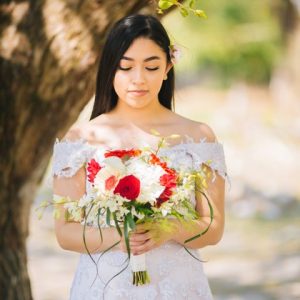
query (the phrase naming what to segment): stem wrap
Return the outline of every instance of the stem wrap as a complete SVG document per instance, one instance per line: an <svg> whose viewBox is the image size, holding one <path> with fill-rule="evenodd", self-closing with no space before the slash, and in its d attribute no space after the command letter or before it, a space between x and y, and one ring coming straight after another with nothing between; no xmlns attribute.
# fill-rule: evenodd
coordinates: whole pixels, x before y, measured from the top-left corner
<svg viewBox="0 0 300 300"><path fill-rule="evenodd" d="M140 255L130 255L130 263L132 271L135 272L146 271L146 254L142 254Z"/></svg>

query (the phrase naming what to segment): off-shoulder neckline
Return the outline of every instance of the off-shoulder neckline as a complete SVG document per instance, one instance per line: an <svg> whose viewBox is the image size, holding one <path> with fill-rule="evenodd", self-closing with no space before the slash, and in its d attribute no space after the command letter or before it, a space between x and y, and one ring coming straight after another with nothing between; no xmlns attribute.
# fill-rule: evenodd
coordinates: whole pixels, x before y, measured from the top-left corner
<svg viewBox="0 0 300 300"><path fill-rule="evenodd" d="M190 145L217 145L222 147L224 145L218 141L214 142L207 142L205 137L199 140L201 141L195 141L195 139L188 135L184 135L185 141L183 139L180 143L171 145L166 147L167 148L161 148L160 150L164 151L164 150L180 148ZM58 137L56 137L55 142L55 144L63 143L70 144L82 144L92 148L92 149L96 149L100 147L104 149L105 150L110 150L115 149L115 148L103 145L98 144L100 145L91 144L87 139L83 138L79 138L75 140L65 139L61 139L60 141ZM135 147L130 147L126 149L130 149Z"/></svg>
<svg viewBox="0 0 300 300"><path fill-rule="evenodd" d="M192 138L186 137L185 141L183 140L179 143L171 145L167 147L163 147L159 149L157 155L162 156L167 156L172 154L185 152L194 157L194 153L196 155L198 151L206 157L206 153L210 155L214 153L219 153L219 159L224 159L223 144L218 141L211 142L207 142L204 138L199 141L196 141ZM64 151L67 153L72 150L79 151L84 151L87 156L93 155L97 153L105 153L105 151L115 150L118 148L105 145L98 145L92 144L87 140L83 138L78 139L74 140L64 139L58 140L60 139L56 138L54 146L54 153ZM212 168L218 171L223 178L227 177L226 167L224 164L224 168L219 167L223 165L217 162L212 162ZM140 147L146 147L148 146L150 150L155 152L157 149L152 148L150 145L145 145ZM133 147L129 148L121 148L124 150L129 150L133 148ZM63 149L65 145L66 149Z"/></svg>
<svg viewBox="0 0 300 300"><path fill-rule="evenodd" d="M166 147L160 148L160 151L164 151L183 147L190 145L217 145L223 147L222 143L218 142L219 141L213 142L207 142L205 137L199 140L201 141L197 141L196 142L194 138L187 135L185 135L185 141L182 140L181 142L176 144L170 145ZM87 146L93 149L101 148L104 150L110 150L115 149L117 148L105 145L101 145L91 144L87 139L81 138L74 140L67 139L63 139L59 140L60 139L56 137L55 144L82 144ZM136 147L126 147L128 148L123 148L126 150L131 149Z"/></svg>

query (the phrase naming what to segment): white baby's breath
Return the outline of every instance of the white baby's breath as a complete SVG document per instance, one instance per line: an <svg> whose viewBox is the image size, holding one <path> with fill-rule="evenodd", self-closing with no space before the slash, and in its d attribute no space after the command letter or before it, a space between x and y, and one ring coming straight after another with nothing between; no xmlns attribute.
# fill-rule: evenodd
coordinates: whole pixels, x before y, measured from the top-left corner
<svg viewBox="0 0 300 300"><path fill-rule="evenodd" d="M93 199L91 196L92 195L85 194L79 199L78 204L79 207L84 207L89 205Z"/></svg>
<svg viewBox="0 0 300 300"><path fill-rule="evenodd" d="M81 208L76 205L74 205L74 203L69 202L71 203L68 203L64 204L65 209L67 210L72 219L73 220L78 222L82 221L82 212Z"/></svg>

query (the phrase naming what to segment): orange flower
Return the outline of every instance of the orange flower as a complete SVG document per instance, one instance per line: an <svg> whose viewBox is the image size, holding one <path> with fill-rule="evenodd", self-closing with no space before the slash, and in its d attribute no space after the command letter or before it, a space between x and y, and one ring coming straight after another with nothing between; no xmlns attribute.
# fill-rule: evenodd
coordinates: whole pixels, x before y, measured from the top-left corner
<svg viewBox="0 0 300 300"><path fill-rule="evenodd" d="M173 169L167 167L167 163L166 162L162 162L159 157L158 158L155 154L151 153L150 156L150 160L148 161L152 164L160 165L168 174L176 174L176 171Z"/></svg>
<svg viewBox="0 0 300 300"><path fill-rule="evenodd" d="M111 176L110 177L106 179L105 184L105 188L106 190L110 190L116 185L117 181L118 181L116 176L113 175Z"/></svg>
<svg viewBox="0 0 300 300"><path fill-rule="evenodd" d="M122 159L123 158L126 156L133 157L133 156L137 156L141 154L141 150L135 149L132 149L128 150L111 150L105 153L105 157L108 158L106 157L116 156Z"/></svg>

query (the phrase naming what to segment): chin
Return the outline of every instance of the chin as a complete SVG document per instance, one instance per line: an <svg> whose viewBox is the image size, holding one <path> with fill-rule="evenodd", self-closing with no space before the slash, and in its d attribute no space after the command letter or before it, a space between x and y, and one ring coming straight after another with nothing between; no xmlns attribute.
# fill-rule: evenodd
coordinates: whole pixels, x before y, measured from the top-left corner
<svg viewBox="0 0 300 300"><path fill-rule="evenodd" d="M144 104L136 104L134 105L129 105L131 108L136 109L142 109L147 107L149 105L147 104L142 105Z"/></svg>
<svg viewBox="0 0 300 300"><path fill-rule="evenodd" d="M131 99L128 101L126 101L127 105L133 108L136 108L137 109L146 107L150 105L151 101L144 101L140 99Z"/></svg>

